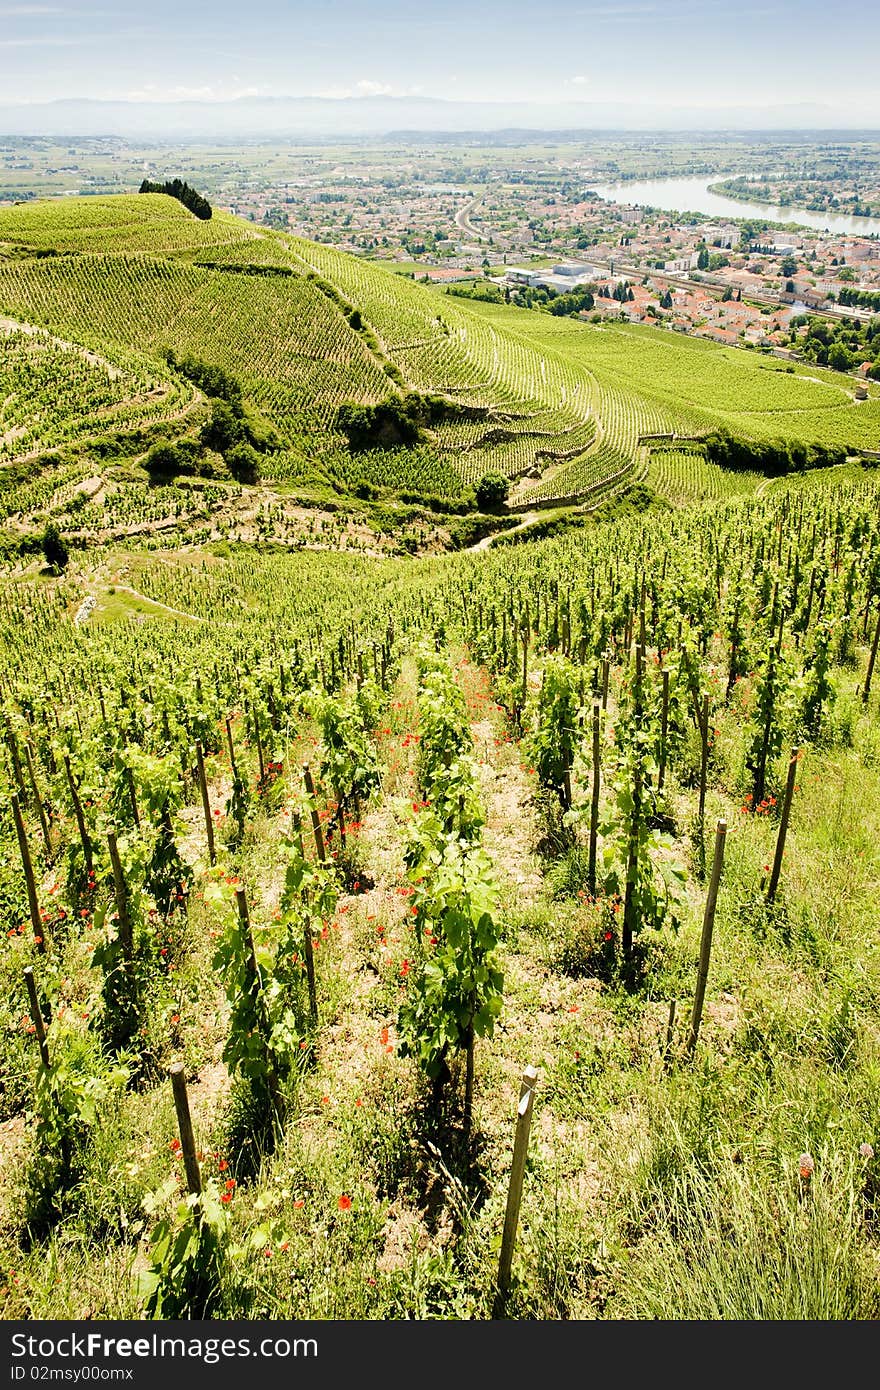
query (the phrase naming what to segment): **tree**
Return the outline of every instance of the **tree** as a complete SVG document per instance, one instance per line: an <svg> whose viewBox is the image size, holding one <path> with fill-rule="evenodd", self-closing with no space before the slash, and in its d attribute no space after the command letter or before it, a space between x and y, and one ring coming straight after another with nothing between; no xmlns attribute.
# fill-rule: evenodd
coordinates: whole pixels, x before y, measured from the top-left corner
<svg viewBox="0 0 880 1390"><path fill-rule="evenodd" d="M850 352L843 344L838 342L833 344L828 351L828 364L832 369L843 372L849 371L852 365L852 358Z"/></svg>
<svg viewBox="0 0 880 1390"><path fill-rule="evenodd" d="M701 270L709 269L710 256L705 244L698 249L697 264L697 268Z"/></svg>
<svg viewBox="0 0 880 1390"><path fill-rule="evenodd" d="M201 434L202 441L206 446L224 454L243 440L244 430L240 419L229 404L219 398L211 401L211 418L204 425Z"/></svg>
<svg viewBox="0 0 880 1390"><path fill-rule="evenodd" d="M260 474L260 455L252 445L246 442L242 442L235 445L226 453L225 460L231 474L238 482L252 484L257 482Z"/></svg>
<svg viewBox="0 0 880 1390"><path fill-rule="evenodd" d="M787 278L793 277L797 269L797 259L791 255L787 255L782 260L780 264L780 276Z"/></svg>
<svg viewBox="0 0 880 1390"><path fill-rule="evenodd" d="M158 443L150 449L144 461L144 466L153 485L167 484L180 473L187 470L190 463L189 455L178 444L166 443Z"/></svg>
<svg viewBox="0 0 880 1390"><path fill-rule="evenodd" d="M66 568L69 558L68 548L55 523L49 520L46 525L40 543L47 564L54 570L60 572Z"/></svg>
<svg viewBox="0 0 880 1390"><path fill-rule="evenodd" d="M499 508L507 499L509 488L509 480L503 475L497 472L488 472L479 481L476 486L475 493L478 505L481 510L490 511Z"/></svg>

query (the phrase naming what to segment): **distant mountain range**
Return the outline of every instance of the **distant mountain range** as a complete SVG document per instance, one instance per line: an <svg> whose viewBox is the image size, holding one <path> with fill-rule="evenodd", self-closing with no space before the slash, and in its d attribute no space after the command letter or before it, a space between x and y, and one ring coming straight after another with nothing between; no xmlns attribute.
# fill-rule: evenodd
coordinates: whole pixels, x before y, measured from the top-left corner
<svg viewBox="0 0 880 1390"><path fill-rule="evenodd" d="M600 130L641 131L778 131L782 130L853 131L860 114L867 123L867 113L845 112L820 103L707 109L650 105L573 102L550 104L515 102L468 102L416 97L369 96L348 98L294 97L244 97L228 101L149 102L77 99L0 106L0 135L24 135L228 138L270 136L305 137L442 133L447 134L546 131L569 133Z"/></svg>

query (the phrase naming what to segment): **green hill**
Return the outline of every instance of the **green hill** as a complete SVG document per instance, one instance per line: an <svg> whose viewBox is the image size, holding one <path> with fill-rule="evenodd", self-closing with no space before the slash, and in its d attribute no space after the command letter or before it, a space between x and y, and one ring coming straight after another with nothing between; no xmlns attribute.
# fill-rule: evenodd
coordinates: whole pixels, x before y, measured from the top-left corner
<svg viewBox="0 0 880 1390"><path fill-rule="evenodd" d="M144 194L37 202L0 211L0 381L5 403L0 432L0 460L32 460L54 450L56 462L89 464L88 451L139 457L156 435L195 432L206 411L199 392L165 360L169 351L222 368L240 384L245 405L275 433L262 461L263 476L295 480L324 478L345 489L362 484L453 496L491 469L516 479L512 500L522 504L590 499L647 471L646 435L701 435L721 424L751 439L793 439L859 450L879 447L880 395L856 405L848 378L815 368L791 370L769 357L621 323L599 325L454 298L331 248L255 227L226 213L201 222L170 196ZM408 391L442 398L417 446L351 450L337 423L340 406L373 404Z"/></svg>

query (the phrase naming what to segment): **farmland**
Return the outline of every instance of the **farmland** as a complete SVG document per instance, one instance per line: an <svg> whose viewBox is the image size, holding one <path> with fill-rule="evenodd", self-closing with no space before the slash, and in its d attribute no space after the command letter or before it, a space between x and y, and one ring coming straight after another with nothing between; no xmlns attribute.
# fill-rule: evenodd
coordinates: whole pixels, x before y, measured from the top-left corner
<svg viewBox="0 0 880 1390"><path fill-rule="evenodd" d="M462 498L489 471L511 478L511 500L521 506L595 501L645 472L644 435L700 436L719 424L754 441L797 440L858 453L877 445L880 401L875 387L858 403L847 380L820 367L786 367L770 358L627 324L592 324L444 295L329 247L253 226L225 213L201 223L172 198L149 194L30 203L0 211L0 315L5 323L3 457L49 475L54 468L111 483L114 458L132 461L124 480L132 518L136 487L143 489L143 525L157 521L160 499L147 500L142 460L154 441L204 433L205 397L174 368L169 354L195 357L232 376L263 426L262 478L306 490L357 491L359 485L392 496ZM425 428L420 445L350 451L337 423L341 406L369 406L407 392L444 401L442 414ZM45 407L62 352L67 396L60 416ZM24 360L29 388L16 383ZM706 497L723 488L707 479ZM10 498L9 514L27 512ZM222 459L211 468L222 479Z"/></svg>
<svg viewBox="0 0 880 1390"><path fill-rule="evenodd" d="M618 322L593 323L442 294L327 246L222 215L199 222L172 200L148 193L0 210L0 699L0 896L5 920L0 962L0 1316L9 1319L875 1320L880 1314L878 1195L880 1191L880 723L880 486L875 475L880 395L836 373ZM516 1240L502 1244L516 1130L527 1151ZM507 475L514 510L477 513L474 488L489 472Z"/></svg>
<svg viewBox="0 0 880 1390"><path fill-rule="evenodd" d="M489 1317L497 1304L497 1251L520 1075L534 1064L534 1125L506 1315L530 1318L874 1318L878 1312L874 1204L877 1133L877 721L866 669L877 620L877 486L862 480L732 500L483 555L386 562L208 546L186 552L88 551L56 579L27 567L2 579L5 770L2 1134L8 1165L0 1224L6 1317ZM193 1218L167 1067L182 1058L194 1127L203 1232L181 1267L164 1253ZM726 841L704 1009L696 1016L697 964L720 821ZM15 796L32 872L29 889L10 805ZM793 787L787 843L780 850L780 811Z"/></svg>

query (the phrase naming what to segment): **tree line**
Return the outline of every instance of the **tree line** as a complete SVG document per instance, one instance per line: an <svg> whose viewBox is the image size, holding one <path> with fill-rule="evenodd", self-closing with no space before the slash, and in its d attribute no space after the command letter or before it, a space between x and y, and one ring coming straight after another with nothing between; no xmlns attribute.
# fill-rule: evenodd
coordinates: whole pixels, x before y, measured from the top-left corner
<svg viewBox="0 0 880 1390"><path fill-rule="evenodd" d="M212 208L207 199L184 181L176 178L162 183L154 182L144 179L139 189L140 193L164 194L175 198L200 220L210 220L212 216Z"/></svg>

